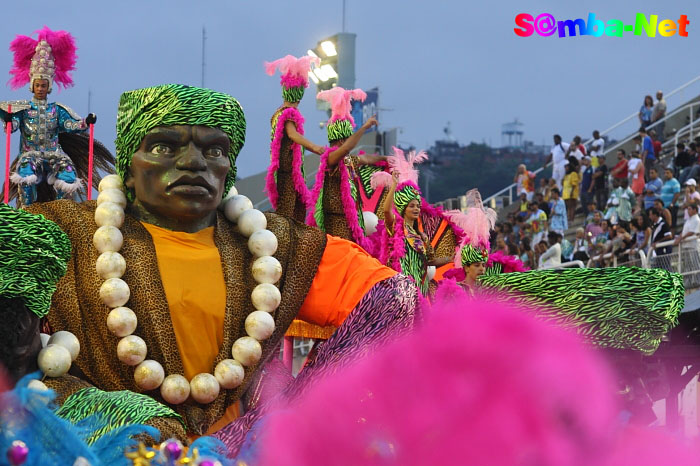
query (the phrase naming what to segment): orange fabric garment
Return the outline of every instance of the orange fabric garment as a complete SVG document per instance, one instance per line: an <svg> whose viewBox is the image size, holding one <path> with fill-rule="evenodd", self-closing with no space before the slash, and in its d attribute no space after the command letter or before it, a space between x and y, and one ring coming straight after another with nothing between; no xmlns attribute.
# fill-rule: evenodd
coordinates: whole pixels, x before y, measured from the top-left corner
<svg viewBox="0 0 700 466"><path fill-rule="evenodd" d="M396 275L397 272L383 265L356 244L327 234L327 244L312 285L301 308L297 318L323 327L330 325L339 327L351 311L356 307L360 300L376 283Z"/></svg>
<svg viewBox="0 0 700 466"><path fill-rule="evenodd" d="M153 239L161 278L170 311L170 315L186 378L190 379L201 372L212 373L215 359L223 342L223 327L226 303L226 290L220 256L214 241L214 227L210 227L195 233L178 232L143 223Z"/></svg>

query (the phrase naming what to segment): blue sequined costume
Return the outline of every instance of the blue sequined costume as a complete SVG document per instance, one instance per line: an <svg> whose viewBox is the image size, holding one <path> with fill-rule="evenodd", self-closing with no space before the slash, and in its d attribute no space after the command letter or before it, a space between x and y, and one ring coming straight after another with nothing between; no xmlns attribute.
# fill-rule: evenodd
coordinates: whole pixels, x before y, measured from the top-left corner
<svg viewBox="0 0 700 466"><path fill-rule="evenodd" d="M0 117L4 116L8 108L8 104L12 104L12 132L20 129L20 153L16 170L11 177L11 181L19 186L20 205L29 205L35 201L37 193L36 186L43 181L54 187L58 199L70 196L81 187L81 181L77 178L73 163L60 147L58 136L61 132L73 133L86 131L88 127L85 120L68 107L59 103L50 103L45 100L32 99L12 102L0 102Z"/></svg>

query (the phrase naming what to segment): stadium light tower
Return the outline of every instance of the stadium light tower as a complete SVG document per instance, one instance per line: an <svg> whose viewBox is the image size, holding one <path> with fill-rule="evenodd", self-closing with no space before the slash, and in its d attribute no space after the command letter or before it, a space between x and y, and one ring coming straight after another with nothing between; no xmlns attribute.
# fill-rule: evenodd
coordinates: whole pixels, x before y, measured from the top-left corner
<svg viewBox="0 0 700 466"><path fill-rule="evenodd" d="M353 89L355 85L355 46L356 34L343 32L321 40L317 44L315 48L308 50L307 54L320 58L321 62L319 66L313 68L309 75L310 79L317 85L317 91L327 90L338 85L346 89ZM322 110L329 110L328 102L317 100L317 109Z"/></svg>

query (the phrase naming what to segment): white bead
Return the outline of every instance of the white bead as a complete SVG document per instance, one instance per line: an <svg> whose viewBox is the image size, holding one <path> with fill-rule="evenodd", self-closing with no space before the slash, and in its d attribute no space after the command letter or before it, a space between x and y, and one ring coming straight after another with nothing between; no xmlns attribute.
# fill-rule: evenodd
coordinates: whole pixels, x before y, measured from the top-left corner
<svg viewBox="0 0 700 466"><path fill-rule="evenodd" d="M123 191L118 189L111 188L101 191L99 195L96 202L97 206L109 201L118 205L123 209L126 207L127 201L126 197Z"/></svg>
<svg viewBox="0 0 700 466"><path fill-rule="evenodd" d="M93 237L93 244L99 253L110 252L118 252L121 248L123 244L123 236L120 230L113 226L103 226L97 229Z"/></svg>
<svg viewBox="0 0 700 466"><path fill-rule="evenodd" d="M270 256L274 255L278 247L278 241L276 236L270 231L266 229L262 229L253 233L248 240L248 246L251 253L257 257L264 256Z"/></svg>
<svg viewBox="0 0 700 466"><path fill-rule="evenodd" d="M256 282L273 284L278 282L282 275L282 267L278 260L271 256L262 256L255 260L252 265L252 274Z"/></svg>
<svg viewBox="0 0 700 466"><path fill-rule="evenodd" d="M122 226L124 219L124 209L117 204L110 202L105 202L96 208L95 213L95 221L98 227L109 225L119 228Z"/></svg>
<svg viewBox="0 0 700 466"><path fill-rule="evenodd" d="M67 373L71 365L71 353L64 347L59 345L51 344L41 350L38 356L38 365L41 371L48 377L60 377Z"/></svg>
<svg viewBox="0 0 700 466"><path fill-rule="evenodd" d="M266 229L267 225L267 220L264 214L260 211L256 209L251 209L243 212L238 219L238 226L241 232L244 236L249 237L255 232L261 230Z"/></svg>
<svg viewBox="0 0 700 466"><path fill-rule="evenodd" d="M42 348L46 347L50 338L50 335L44 333L40 333L40 337L42 346Z"/></svg>
<svg viewBox="0 0 700 466"><path fill-rule="evenodd" d="M227 219L232 222L236 223L240 215L245 211L253 208L253 205L249 198L243 195L235 195L226 202L224 209L224 213Z"/></svg>
<svg viewBox="0 0 700 466"><path fill-rule="evenodd" d="M111 310L108 315L107 320L107 326L111 333L118 337L124 337L132 334L137 326L137 316L132 310L126 307L119 307Z"/></svg>
<svg viewBox="0 0 700 466"><path fill-rule="evenodd" d="M239 386L243 381L245 374L243 366L239 362L232 359L225 359L218 363L214 371L214 375L220 386L225 389L233 389Z"/></svg>
<svg viewBox="0 0 700 466"><path fill-rule="evenodd" d="M163 381L160 389L161 395L166 402L170 404L180 404L187 400L190 394L190 383L184 376L177 374L170 374Z"/></svg>
<svg viewBox="0 0 700 466"><path fill-rule="evenodd" d="M248 315L245 321L245 328L248 335L253 338L259 341L262 341L270 337L273 333L275 329L275 322L272 316L268 312L262 311L255 311Z"/></svg>
<svg viewBox="0 0 700 466"><path fill-rule="evenodd" d="M113 308L122 306L127 303L130 297L130 290L127 284L119 278L109 278L101 285L99 294L101 299L108 307Z"/></svg>
<svg viewBox="0 0 700 466"><path fill-rule="evenodd" d="M372 212L368 211L363 211L362 214L363 216L365 235L369 236L376 232L378 222L378 218L376 214Z"/></svg>
<svg viewBox="0 0 700 466"><path fill-rule="evenodd" d="M144 390L152 390L158 388L162 383L164 379L164 370L160 363L154 360L145 360L136 367L134 373L134 379L138 387Z"/></svg>
<svg viewBox="0 0 700 466"><path fill-rule="evenodd" d="M281 301L281 295L279 289L273 284L264 283L256 286L251 294L251 299L255 309L268 312L274 311L279 305Z"/></svg>
<svg viewBox="0 0 700 466"><path fill-rule="evenodd" d="M126 262L122 255L117 252L103 252L98 258L96 262L96 270L98 274L102 279L117 278L121 278L126 270Z"/></svg>
<svg viewBox="0 0 700 466"><path fill-rule="evenodd" d="M34 379L30 381L29 382L27 386L30 390L31 389L38 391L46 391L49 389L48 388L44 383L39 380L35 379Z"/></svg>
<svg viewBox="0 0 700 466"><path fill-rule="evenodd" d="M232 186L229 190L225 197L222 200L219 205L219 210L223 211L226 203L230 199L234 196L238 195L238 192L235 186Z"/></svg>
<svg viewBox="0 0 700 466"><path fill-rule="evenodd" d="M47 345L55 344L62 346L68 350L71 356L71 361L75 361L79 353L80 349L80 343L77 337L73 333L66 331L58 331L51 335L48 341Z"/></svg>
<svg viewBox="0 0 700 466"><path fill-rule="evenodd" d="M252 337L246 336L237 339L234 343L232 349L232 355L235 360L245 367L249 367L255 364L260 360L262 353L262 348L259 342Z"/></svg>
<svg viewBox="0 0 700 466"><path fill-rule="evenodd" d="M144 361L147 354L147 345L143 339L135 335L129 335L120 340L117 347L117 355L119 360L123 363L131 366L139 364Z"/></svg>
<svg viewBox="0 0 700 466"><path fill-rule="evenodd" d="M429 281L433 279L436 273L436 267L434 266L428 266L427 269L427 280Z"/></svg>
<svg viewBox="0 0 700 466"><path fill-rule="evenodd" d="M193 399L200 403L204 404L209 403L215 400L219 393L220 389L219 383L213 375L206 373L200 373L193 377L193 378L190 382L190 391Z"/></svg>
<svg viewBox="0 0 700 466"><path fill-rule="evenodd" d="M122 190L124 189L122 180L120 176L115 174L110 174L112 175L105 176L100 182L98 186L98 191L101 192L107 189L117 189Z"/></svg>

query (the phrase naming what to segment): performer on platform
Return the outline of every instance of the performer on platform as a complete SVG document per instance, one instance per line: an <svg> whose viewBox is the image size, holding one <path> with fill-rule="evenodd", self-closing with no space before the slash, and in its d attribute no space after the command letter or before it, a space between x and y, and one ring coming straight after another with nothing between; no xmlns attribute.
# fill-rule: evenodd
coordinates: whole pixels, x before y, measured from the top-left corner
<svg viewBox="0 0 700 466"><path fill-rule="evenodd" d="M308 75L312 64L318 65L321 61L316 57L305 56L300 58L289 55L265 65L266 73L272 76L277 68L281 73L283 104L276 110L271 119L271 158L266 180L266 191L271 204L277 213L304 223L310 194L305 181L303 168L304 158L303 149L321 155L325 149L304 137L304 118L297 108L309 83Z"/></svg>
<svg viewBox="0 0 700 466"><path fill-rule="evenodd" d="M321 161L310 200L311 211L307 218L307 223L312 226L316 226L330 235L350 240L371 252L372 247L366 237L361 206L355 182L359 165L376 163L386 159L382 156L365 154L351 157L350 153L356 146L365 132L378 124L376 117L369 118L357 131L353 132L355 124L351 112L351 100L365 101L366 95L361 89L345 90L339 86L317 94L317 99L329 101L331 109L331 117L328 121L327 130L330 147L321 156Z"/></svg>
<svg viewBox="0 0 700 466"><path fill-rule="evenodd" d="M417 184L418 172L412 167L428 158L425 152L404 154L402 150L394 147L394 154L388 158L392 171L391 175L381 171L373 176L373 182L375 186L390 184L390 188L384 203L384 221L383 228L380 227L381 243L379 256L381 262L412 278L424 295L428 295L429 283L426 268L430 265L438 267L452 262L452 257L435 257L433 248L428 238L420 227L418 220L421 212L421 193Z"/></svg>
<svg viewBox="0 0 700 466"><path fill-rule="evenodd" d="M70 74L75 68L75 46L73 37L67 31L52 31L46 26L38 32L37 40L27 36L17 36L10 46L14 56L14 65L11 72L10 86L16 89L28 83L33 96L32 100L0 102L0 115L4 121L12 123L12 131L20 131L20 153L10 180L19 186L19 200L21 205L27 206L37 201L37 185L45 181L54 188L56 199L70 198L81 188L83 181L77 176L75 163L64 151L59 143L59 133L75 133L87 131L88 125L96 122L96 116L92 113L83 119L66 105L47 101L48 94L52 92L54 84L65 87L74 85Z"/></svg>
<svg viewBox="0 0 700 466"><path fill-rule="evenodd" d="M236 99L218 92L181 85L164 85L123 93L117 120L117 169L121 178L111 177L103 179L99 201L77 204L67 200L32 205L30 210L56 222L70 238L73 253L68 271L59 283L48 318L51 329L72 331L87 350L74 362L81 374L99 389L139 391L170 405L183 419L190 436L216 431L258 402L248 391L276 350L285 331L295 317L320 325L340 326L294 381L293 391L299 392L318 375L338 370L341 355L362 354L389 336L412 328L418 296L412 281L383 266L356 245L275 214L257 212L246 197L238 194L227 201L222 214L217 209L224 194L230 192L236 176L236 158L244 142L245 118ZM226 443L238 440L238 431L221 433Z"/></svg>

